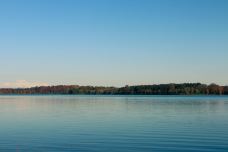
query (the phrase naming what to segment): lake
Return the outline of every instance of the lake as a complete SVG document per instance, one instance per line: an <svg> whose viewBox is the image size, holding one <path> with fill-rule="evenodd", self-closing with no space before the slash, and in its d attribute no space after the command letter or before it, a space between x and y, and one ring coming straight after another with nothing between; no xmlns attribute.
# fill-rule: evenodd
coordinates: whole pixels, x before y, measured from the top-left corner
<svg viewBox="0 0 228 152"><path fill-rule="evenodd" d="M36 151L39 152L45 151L54 152L62 151L99 152L170 152L176 151L185 152L201 151L208 152L228 152L228 97L224 96L102 96L84 95L66 96L56 95L54 96L0 96L0 151L7 152L7 151L26 152Z"/></svg>

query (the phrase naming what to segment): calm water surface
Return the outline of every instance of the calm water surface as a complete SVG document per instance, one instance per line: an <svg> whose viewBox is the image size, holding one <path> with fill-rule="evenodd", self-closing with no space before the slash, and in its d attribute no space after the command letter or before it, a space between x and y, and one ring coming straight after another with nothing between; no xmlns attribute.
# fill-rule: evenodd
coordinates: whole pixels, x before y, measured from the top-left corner
<svg viewBox="0 0 228 152"><path fill-rule="evenodd" d="M0 151L14 151L18 152L31 151L35 151L39 152L46 151L52 152L63 151L86 151L109 152L113 151L120 152L154 152L179 151L184 152L193 151L216 152L228 152L228 97L196 97L166 96L0 96Z"/></svg>

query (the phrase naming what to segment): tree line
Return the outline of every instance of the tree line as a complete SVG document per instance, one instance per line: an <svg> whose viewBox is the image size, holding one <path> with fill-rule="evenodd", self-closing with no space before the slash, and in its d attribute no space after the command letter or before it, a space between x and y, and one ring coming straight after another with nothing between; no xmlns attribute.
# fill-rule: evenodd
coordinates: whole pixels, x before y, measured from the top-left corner
<svg viewBox="0 0 228 152"><path fill-rule="evenodd" d="M103 95L228 95L228 86L220 86L216 84L212 84L208 85L199 83L188 83L176 84L172 83L170 84L148 85L127 86L116 88L118 87L87 86L69 85L47 86L36 87L28 88L15 88L17 89L9 88L4 88L0 89L0 94L89 94L94 95L98 94Z"/></svg>

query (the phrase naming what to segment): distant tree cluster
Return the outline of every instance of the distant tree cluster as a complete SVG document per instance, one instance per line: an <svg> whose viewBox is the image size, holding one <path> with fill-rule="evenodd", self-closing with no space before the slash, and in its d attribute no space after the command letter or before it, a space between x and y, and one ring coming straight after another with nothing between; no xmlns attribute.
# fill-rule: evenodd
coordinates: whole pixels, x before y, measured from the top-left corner
<svg viewBox="0 0 228 152"><path fill-rule="evenodd" d="M127 86L118 88L116 87L102 87L86 86L70 85L48 86L39 87L25 88L20 88L14 89L10 88L6 89L0 89L0 94L87 94L120 95L228 95L228 86L220 86L216 84L204 85L206 84L196 83L184 83L182 84L169 84L149 85Z"/></svg>

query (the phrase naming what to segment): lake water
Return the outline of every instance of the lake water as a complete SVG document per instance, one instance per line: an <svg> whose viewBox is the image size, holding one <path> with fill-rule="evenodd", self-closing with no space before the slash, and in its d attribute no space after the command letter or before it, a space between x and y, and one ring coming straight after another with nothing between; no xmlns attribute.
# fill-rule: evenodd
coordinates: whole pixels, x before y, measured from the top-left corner
<svg viewBox="0 0 228 152"><path fill-rule="evenodd" d="M122 152L177 152L199 151L210 152L228 152L228 97L222 96L208 96L202 97L198 96L189 96L185 97L181 96L61 96L0 96L0 152L14 151L19 152L29 151L27 152L35 151L39 152L46 151L52 152L63 151L73 151Z"/></svg>

